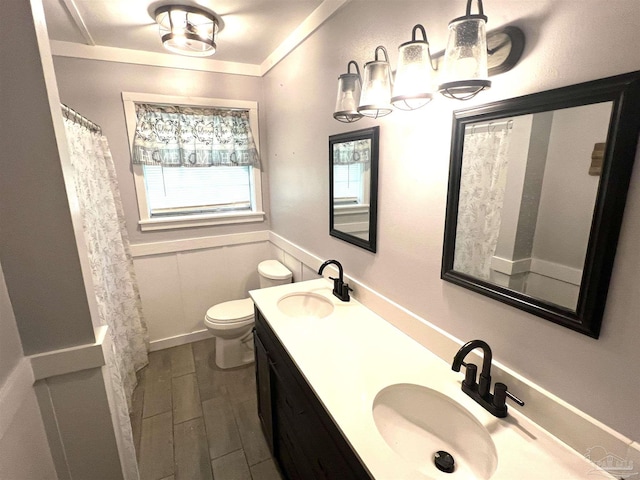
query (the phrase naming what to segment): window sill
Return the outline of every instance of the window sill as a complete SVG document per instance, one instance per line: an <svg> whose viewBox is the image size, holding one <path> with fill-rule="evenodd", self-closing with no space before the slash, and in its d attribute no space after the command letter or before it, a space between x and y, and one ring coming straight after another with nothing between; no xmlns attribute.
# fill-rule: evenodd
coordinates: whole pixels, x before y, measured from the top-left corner
<svg viewBox="0 0 640 480"><path fill-rule="evenodd" d="M214 214L209 214L182 216L160 218L144 219L138 222L142 231L149 231L174 229L231 224L259 222L264 221L265 217L265 212L245 212L239 213Z"/></svg>

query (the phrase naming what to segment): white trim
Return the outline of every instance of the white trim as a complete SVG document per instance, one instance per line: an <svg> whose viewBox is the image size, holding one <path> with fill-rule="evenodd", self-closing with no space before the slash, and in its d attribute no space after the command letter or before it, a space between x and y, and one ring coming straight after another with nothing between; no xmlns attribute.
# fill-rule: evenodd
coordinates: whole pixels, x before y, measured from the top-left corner
<svg viewBox="0 0 640 480"><path fill-rule="evenodd" d="M516 260L511 260L495 256L491 258L490 268L495 271L508 275L513 275L530 271L532 259L531 258L527 258Z"/></svg>
<svg viewBox="0 0 640 480"><path fill-rule="evenodd" d="M8 377L0 387L0 439L3 438L7 430L11 425L17 412L24 402L25 397L33 392L34 377L28 358L23 357L17 364Z"/></svg>
<svg viewBox="0 0 640 480"><path fill-rule="evenodd" d="M194 342L210 338L213 338L208 330L204 329L198 331L157 340L150 342L149 349L150 352L161 350Z"/></svg>
<svg viewBox="0 0 640 480"><path fill-rule="evenodd" d="M135 244L130 245L131 254L134 258L155 255L199 250L234 245L263 242L269 241L270 238L268 230L215 236L193 238L151 243Z"/></svg>
<svg viewBox="0 0 640 480"><path fill-rule="evenodd" d="M334 216L368 213L370 205L368 204L357 204L353 205L347 204L349 205L334 205Z"/></svg>
<svg viewBox="0 0 640 480"><path fill-rule="evenodd" d="M39 380L59 375L95 368L99 368L105 365L105 361L102 348L107 334L108 326L104 325L95 329L96 343L81 345L63 349L46 352L29 356L34 379Z"/></svg>
<svg viewBox="0 0 640 480"><path fill-rule="evenodd" d="M216 60L209 58L195 58L166 53L153 52L95 45L88 31L85 26L86 32L79 26L84 38L92 45L84 45L72 42L56 41L51 41L52 54L56 56L141 65L175 68L179 69L262 77L294 50L337 11L352 0L325 0L259 65ZM73 5L73 0L63 0L66 5L68 1ZM76 17L70 12L75 22L79 23Z"/></svg>
<svg viewBox="0 0 640 480"><path fill-rule="evenodd" d="M162 53L103 46L91 46L68 42L51 40L52 55L56 56L139 65L174 68L215 73L222 73L257 77L261 76L259 65L248 64L182 56L168 53Z"/></svg>
<svg viewBox="0 0 640 480"><path fill-rule="evenodd" d="M356 222L340 223L334 222L334 229L342 232L352 234L368 232L369 230L369 222Z"/></svg>
<svg viewBox="0 0 640 480"><path fill-rule="evenodd" d="M495 256L491 258L491 264L490 268L495 271L508 275L514 275L519 273L530 272L536 273L540 275L578 286L581 286L582 274L582 270L564 265L535 258L528 258L516 260L511 260Z"/></svg>
<svg viewBox="0 0 640 480"><path fill-rule="evenodd" d="M266 214L261 211L256 212L239 212L220 214L210 214L152 218L138 221L142 231L149 231L185 228L218 225L258 222L264 221Z"/></svg>
<svg viewBox="0 0 640 480"><path fill-rule="evenodd" d="M558 280L578 286L581 286L582 276L582 270L574 268L564 265L539 259L532 258L531 271L547 277L553 278Z"/></svg>
<svg viewBox="0 0 640 480"><path fill-rule="evenodd" d="M236 212L230 213L151 218L147 201L142 165L132 165L139 217L139 224L142 231L151 231L231 224L259 222L265 221L266 215L263 210L262 193L262 173L260 168L252 168L252 203L254 210L250 212ZM230 108L245 109L249 111L249 120L257 151L260 152L260 138L258 106L258 102L247 100L235 100L200 97L189 97L132 92L121 92L130 149L132 153L137 120L134 102L173 105L181 105L220 108Z"/></svg>
<svg viewBox="0 0 640 480"><path fill-rule="evenodd" d="M263 76L295 49L318 28L343 6L351 0L324 0L260 65L260 75Z"/></svg>
<svg viewBox="0 0 640 480"><path fill-rule="evenodd" d="M95 46L96 44L89 31L80 12L75 4L74 0L62 0L62 2L66 8L77 28L85 40L87 44L91 46Z"/></svg>
<svg viewBox="0 0 640 480"><path fill-rule="evenodd" d="M258 110L258 102L249 100L240 100L224 99L204 97L186 96L166 95L150 93L136 92L122 92L122 97L123 101L172 105L196 106L218 108L233 108L251 110ZM259 139L255 139L257 148L259 149ZM134 134L135 132L135 121L134 123ZM135 107L133 111L135 115Z"/></svg>
<svg viewBox="0 0 640 480"><path fill-rule="evenodd" d="M281 249L285 252L311 269L317 272L324 260L321 259L310 252L290 242L283 237L269 230L269 241L277 247Z"/></svg>

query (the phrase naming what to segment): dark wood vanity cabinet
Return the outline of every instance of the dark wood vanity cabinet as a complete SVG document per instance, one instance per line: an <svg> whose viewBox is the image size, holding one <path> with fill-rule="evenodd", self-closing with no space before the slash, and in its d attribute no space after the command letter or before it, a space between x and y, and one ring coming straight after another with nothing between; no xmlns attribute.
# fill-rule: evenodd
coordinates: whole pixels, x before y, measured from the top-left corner
<svg viewBox="0 0 640 480"><path fill-rule="evenodd" d="M256 375L258 403L258 413L267 442L284 476L289 480L331 480L372 479L320 402L258 309L256 308L254 337L255 341Z"/></svg>

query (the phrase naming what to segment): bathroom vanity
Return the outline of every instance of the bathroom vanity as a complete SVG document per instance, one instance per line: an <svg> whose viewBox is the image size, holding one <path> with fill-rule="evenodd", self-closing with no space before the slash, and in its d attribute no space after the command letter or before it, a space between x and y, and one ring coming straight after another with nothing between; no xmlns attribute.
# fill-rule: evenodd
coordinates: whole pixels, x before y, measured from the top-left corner
<svg viewBox="0 0 640 480"><path fill-rule="evenodd" d="M258 405L258 413L264 433L273 455L278 461L286 476L292 479L369 479L370 477L296 366L259 310L256 308L254 337L255 347Z"/></svg>
<svg viewBox="0 0 640 480"><path fill-rule="evenodd" d="M487 479L521 480L546 478L569 479L589 478L589 474L613 478L523 415L516 407L510 406L507 418L494 417L462 392L460 386L463 375L452 371L451 366L355 300L342 302L332 295L332 283L323 278L249 292L256 306L255 348L259 414L267 441L284 475L290 479L449 479L454 480ZM452 474L437 470L433 456L440 450L448 451L455 459L456 465Z"/></svg>

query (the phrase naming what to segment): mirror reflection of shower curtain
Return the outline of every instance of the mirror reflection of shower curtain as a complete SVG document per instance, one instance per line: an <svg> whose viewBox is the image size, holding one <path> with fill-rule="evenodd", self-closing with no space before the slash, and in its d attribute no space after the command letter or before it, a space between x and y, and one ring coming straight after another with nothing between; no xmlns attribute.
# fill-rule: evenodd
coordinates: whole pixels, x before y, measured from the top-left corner
<svg viewBox="0 0 640 480"><path fill-rule="evenodd" d="M138 473L129 414L131 407L132 394L137 382L136 372L148 363L148 339L146 325L142 316L141 304L133 266L114 166L106 137L66 118L64 122L76 189L99 315L99 325L108 325L109 342L104 342L112 348L104 348L105 361L109 371L108 388L114 423L120 434L116 436L126 479L138 478Z"/></svg>
<svg viewBox="0 0 640 480"><path fill-rule="evenodd" d="M491 260L496 250L501 221L501 213L507 177L509 141L511 128L494 128L486 127L465 132L455 247L454 270L471 275L489 281Z"/></svg>

